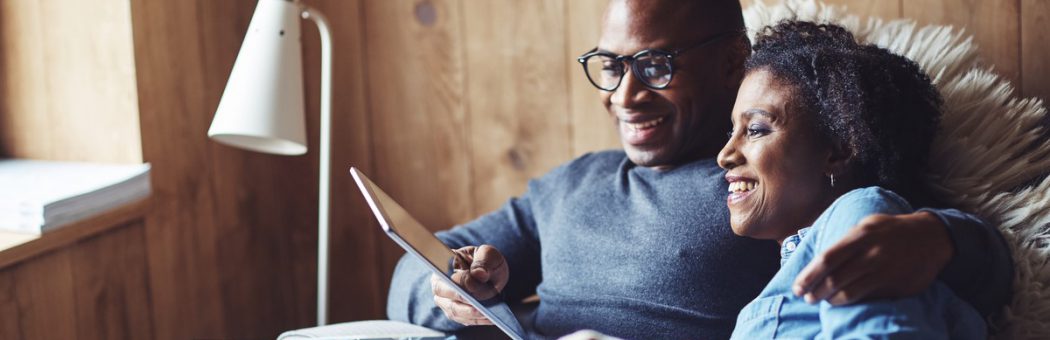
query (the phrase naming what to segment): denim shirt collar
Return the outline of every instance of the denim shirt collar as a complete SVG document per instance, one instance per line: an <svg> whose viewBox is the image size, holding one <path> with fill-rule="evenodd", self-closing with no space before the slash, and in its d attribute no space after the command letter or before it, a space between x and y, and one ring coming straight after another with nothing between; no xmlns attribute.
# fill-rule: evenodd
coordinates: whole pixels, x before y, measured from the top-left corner
<svg viewBox="0 0 1050 340"><path fill-rule="evenodd" d="M782 267L789 259L791 255L795 252L801 241L811 228L812 227L806 227L798 230L797 234L792 235L786 238L783 242L781 246L780 253L781 259L780 263Z"/></svg>

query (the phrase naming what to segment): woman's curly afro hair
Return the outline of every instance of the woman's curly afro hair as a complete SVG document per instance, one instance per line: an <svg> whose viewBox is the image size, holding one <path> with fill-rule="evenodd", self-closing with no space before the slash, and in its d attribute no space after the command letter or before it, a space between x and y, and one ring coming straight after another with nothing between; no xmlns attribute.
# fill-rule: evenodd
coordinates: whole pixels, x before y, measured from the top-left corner
<svg viewBox="0 0 1050 340"><path fill-rule="evenodd" d="M929 203L923 179L929 150L939 125L942 99L928 77L915 62L874 45L859 45L852 34L844 28L836 25L797 21L783 21L759 31L752 56L745 65L746 71L767 70L776 80L793 88L794 107L813 116L824 139L848 157L848 170L863 186L878 185L894 191L915 203Z"/></svg>

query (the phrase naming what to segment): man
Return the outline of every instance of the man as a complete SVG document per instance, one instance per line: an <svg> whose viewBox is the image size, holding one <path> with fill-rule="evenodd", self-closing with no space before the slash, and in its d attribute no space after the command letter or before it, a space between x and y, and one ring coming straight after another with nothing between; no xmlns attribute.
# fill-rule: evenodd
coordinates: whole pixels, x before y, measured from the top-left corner
<svg viewBox="0 0 1050 340"><path fill-rule="evenodd" d="M728 338L740 309L758 294L778 267L777 244L733 236L728 223L726 180L713 159L724 144L731 110L742 75L742 65L749 52L747 40L740 33L743 29L740 6L737 1L647 1L613 0L605 15L601 38L596 49L580 58L592 83L602 91L602 101L616 124L624 150L589 154L572 161L531 182L526 193L509 201L502 209L437 235L472 260L471 269L453 276L473 292L492 295L479 287L496 287L510 303L538 294L540 303L524 326L538 336L560 336L585 327L623 338ZM925 289L939 275L961 297L987 313L1006 302L1013 271L1005 244L994 229L951 209L897 216L861 226L806 269L797 282L796 292L810 299L845 304L861 298L906 296ZM403 258L395 272L388 303L388 317L447 331L489 322L412 259Z"/></svg>

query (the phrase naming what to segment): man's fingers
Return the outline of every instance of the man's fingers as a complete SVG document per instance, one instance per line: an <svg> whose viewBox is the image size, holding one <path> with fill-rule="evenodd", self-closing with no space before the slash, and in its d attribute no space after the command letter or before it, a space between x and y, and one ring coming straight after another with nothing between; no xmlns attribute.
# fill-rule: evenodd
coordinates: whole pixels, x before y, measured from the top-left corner
<svg viewBox="0 0 1050 340"><path fill-rule="evenodd" d="M449 287L447 283L434 275L431 275L431 286L434 293L434 299L435 303L444 313L450 320L466 325L490 325L493 323L489 320L475 308L467 303L458 292ZM460 272L460 277L469 277L464 272Z"/></svg>
<svg viewBox="0 0 1050 340"><path fill-rule="evenodd" d="M854 228L842 239L823 253L816 256L799 274L796 279L792 288L793 293L797 296L801 296L812 291L816 285L822 281L829 275L863 251L867 246L867 241L863 232L859 232L861 228Z"/></svg>
<svg viewBox="0 0 1050 340"><path fill-rule="evenodd" d="M869 272L869 267L864 267L856 266L851 263L841 266L835 271L824 277L824 279L816 283L809 292L804 295L805 301L812 304L829 298L837 294L844 289L853 285L856 281Z"/></svg>
<svg viewBox="0 0 1050 340"><path fill-rule="evenodd" d="M481 281L476 279L470 275L463 273L462 280L457 280L462 286L476 298L480 300L485 300L494 297L499 293L490 283Z"/></svg>
<svg viewBox="0 0 1050 340"><path fill-rule="evenodd" d="M505 258L494 247L487 245L483 245L475 249L473 256L473 262L470 267L472 275L482 281L487 282L492 272L505 265Z"/></svg>
<svg viewBox="0 0 1050 340"><path fill-rule="evenodd" d="M457 255L453 262L453 268L459 270L465 270L470 269L473 265L474 260L473 255L477 247L473 246L467 246L453 250Z"/></svg>
<svg viewBox="0 0 1050 340"><path fill-rule="evenodd" d="M436 277L436 274L433 274L431 278L431 285L434 295L462 303L466 303L466 301L457 291L452 288L444 281ZM461 274L463 276L467 275Z"/></svg>
<svg viewBox="0 0 1050 340"><path fill-rule="evenodd" d="M440 308L450 320L466 325L474 325L491 324L491 322L473 306L442 297L435 296L434 299L436 305Z"/></svg>
<svg viewBox="0 0 1050 340"><path fill-rule="evenodd" d="M833 295L825 299L831 304L836 306L850 304L866 298L872 298L876 288L877 288L872 279L875 274L873 273L868 273L859 277L850 284L840 290Z"/></svg>

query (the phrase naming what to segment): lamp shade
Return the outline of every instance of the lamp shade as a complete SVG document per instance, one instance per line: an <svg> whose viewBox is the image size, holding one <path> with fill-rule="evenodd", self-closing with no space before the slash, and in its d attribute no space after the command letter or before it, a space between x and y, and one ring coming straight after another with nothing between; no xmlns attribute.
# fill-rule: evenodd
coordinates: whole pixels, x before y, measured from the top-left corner
<svg viewBox="0 0 1050 340"><path fill-rule="evenodd" d="M306 141L300 35L301 10L296 3L288 0L260 0L251 21L208 133L209 137L221 143L249 150L282 155L301 155L307 151Z"/></svg>

